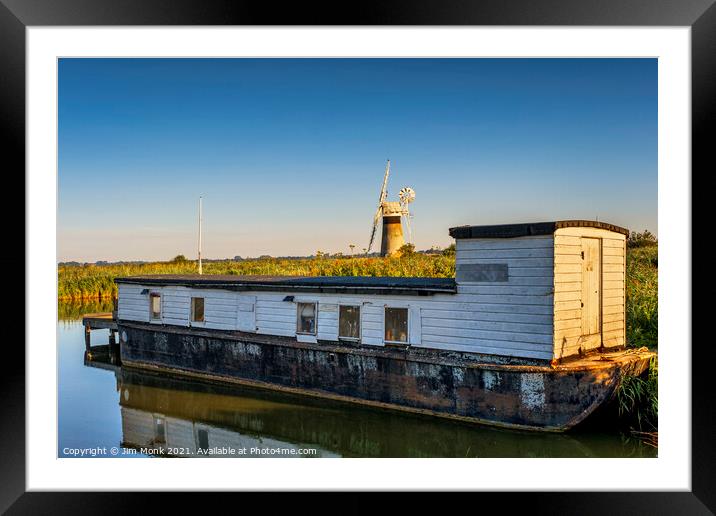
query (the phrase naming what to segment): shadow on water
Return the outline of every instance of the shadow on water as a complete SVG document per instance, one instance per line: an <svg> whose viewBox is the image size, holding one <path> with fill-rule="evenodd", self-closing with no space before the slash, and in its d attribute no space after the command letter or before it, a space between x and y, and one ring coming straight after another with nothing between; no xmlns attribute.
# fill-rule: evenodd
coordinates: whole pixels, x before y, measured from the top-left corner
<svg viewBox="0 0 716 516"><path fill-rule="evenodd" d="M136 449L148 447L168 452L175 448L179 455L207 456L205 450L222 449L242 450L234 455L263 456L292 455L284 450L311 449L320 457L654 457L657 451L614 431L578 431L562 434L510 431L418 415L414 415L230 384L220 384L153 373L120 366L108 346L96 346L90 360L85 359L82 370L102 378L102 387L114 401L105 402L107 406L95 405L94 410L112 413L115 428L110 441L98 442L94 446L123 446ZM64 331L77 333L76 343L60 350L60 354L73 353L67 359L81 364L84 350L80 324L71 322ZM92 443L93 426L85 428L84 443ZM83 402L78 400L64 400L67 406ZM106 435L105 431L97 434L100 441ZM60 427L60 442L64 438ZM98 341L107 333L102 331Z"/></svg>

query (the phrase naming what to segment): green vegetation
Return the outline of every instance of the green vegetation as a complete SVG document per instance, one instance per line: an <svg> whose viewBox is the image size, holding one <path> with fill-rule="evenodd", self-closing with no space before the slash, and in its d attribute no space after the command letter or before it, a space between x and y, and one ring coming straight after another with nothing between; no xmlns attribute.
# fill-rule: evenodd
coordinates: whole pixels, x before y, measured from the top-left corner
<svg viewBox="0 0 716 516"><path fill-rule="evenodd" d="M632 232L627 239L627 246L630 248L646 247L651 246L655 246L658 244L656 236L651 233L647 230L640 233L636 232Z"/></svg>
<svg viewBox="0 0 716 516"><path fill-rule="evenodd" d="M650 362L646 375L638 376L628 376L624 378L617 394L618 413L622 423L638 435L652 439L658 427L658 362L656 356Z"/></svg>
<svg viewBox="0 0 716 516"><path fill-rule="evenodd" d="M626 288L626 306L627 340L630 346L638 348L644 346L656 349L658 342L658 246L645 246L628 250L627 259Z"/></svg>
<svg viewBox="0 0 716 516"><path fill-rule="evenodd" d="M387 276L454 277L455 265L453 256L432 255L414 253L398 258L358 257L327 257L325 253L318 252L315 258L284 259L274 258L247 259L240 261L229 260L203 263L203 274L260 275L350 276ZM113 278L124 276L156 274L197 274L197 266L195 261L180 261L175 258L170 262L159 262L143 264L107 265L60 266L58 272L58 297L62 300L73 300L117 296L117 289Z"/></svg>
<svg viewBox="0 0 716 516"><path fill-rule="evenodd" d="M646 231L640 234L632 233L628 245L626 281L626 330L628 346L637 348L644 347L654 350L658 349L658 247L653 235ZM656 446L656 439L658 424L658 360L652 359L647 373L641 377L631 376L625 378L617 394L617 399L620 418L633 434L649 444Z"/></svg>

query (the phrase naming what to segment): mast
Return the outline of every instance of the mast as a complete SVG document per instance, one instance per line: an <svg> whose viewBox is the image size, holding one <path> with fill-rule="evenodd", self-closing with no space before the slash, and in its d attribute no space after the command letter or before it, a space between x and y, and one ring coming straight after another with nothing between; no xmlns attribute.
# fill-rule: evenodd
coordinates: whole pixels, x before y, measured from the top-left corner
<svg viewBox="0 0 716 516"><path fill-rule="evenodd" d="M201 256L202 240L202 197L200 196L199 200L198 223L199 223L198 230L198 272L201 276L202 272L202 260Z"/></svg>

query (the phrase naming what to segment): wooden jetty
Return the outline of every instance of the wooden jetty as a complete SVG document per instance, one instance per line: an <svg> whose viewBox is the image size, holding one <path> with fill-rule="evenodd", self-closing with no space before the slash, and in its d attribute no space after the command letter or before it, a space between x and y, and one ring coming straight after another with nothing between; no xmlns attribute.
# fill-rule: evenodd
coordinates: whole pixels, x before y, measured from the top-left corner
<svg viewBox="0 0 716 516"><path fill-rule="evenodd" d="M114 345L118 344L116 339L117 329L116 312L107 312L105 313L91 313L83 315L82 321L85 331L85 345L88 352L91 348L91 343L90 336L92 330L101 329L109 329L109 344Z"/></svg>

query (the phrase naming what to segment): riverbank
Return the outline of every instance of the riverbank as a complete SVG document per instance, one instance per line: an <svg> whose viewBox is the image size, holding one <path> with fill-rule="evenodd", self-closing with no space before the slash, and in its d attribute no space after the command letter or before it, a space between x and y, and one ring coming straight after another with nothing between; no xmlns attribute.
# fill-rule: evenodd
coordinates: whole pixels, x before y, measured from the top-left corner
<svg viewBox="0 0 716 516"><path fill-rule="evenodd" d="M455 263L454 256L438 254L431 255L417 253L397 258L357 257L324 257L288 259L267 258L237 261L231 260L203 263L203 274L258 275L347 276L378 276L401 277L407 276L426 277L455 277ZM65 301L84 299L97 299L105 297L116 297L118 291L113 279L120 276L161 274L191 274L197 272L196 262L182 261L180 262L158 262L142 264L63 266L58 267L58 299Z"/></svg>

